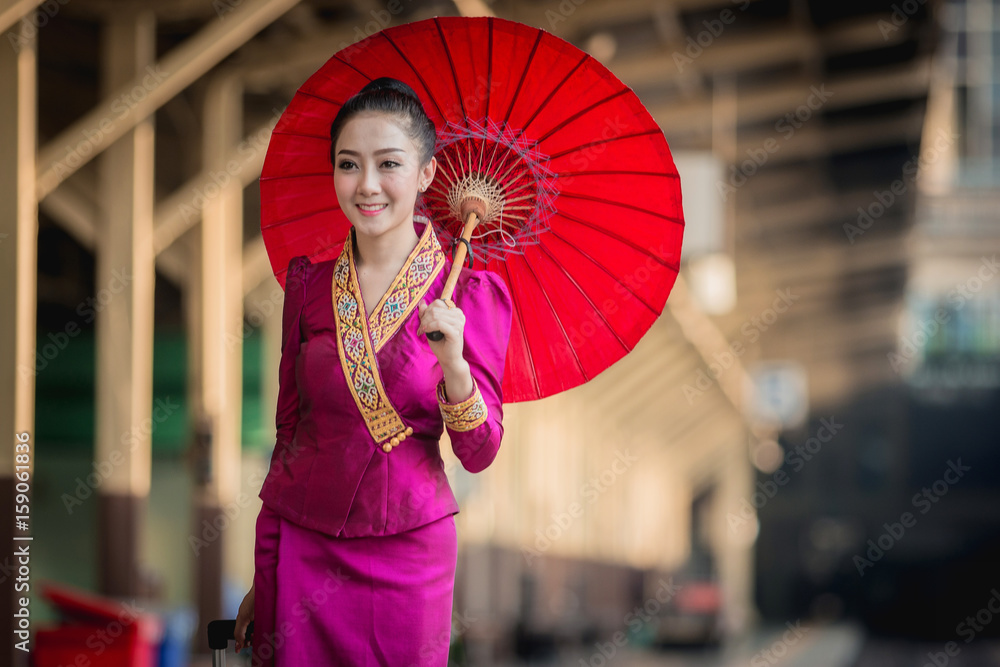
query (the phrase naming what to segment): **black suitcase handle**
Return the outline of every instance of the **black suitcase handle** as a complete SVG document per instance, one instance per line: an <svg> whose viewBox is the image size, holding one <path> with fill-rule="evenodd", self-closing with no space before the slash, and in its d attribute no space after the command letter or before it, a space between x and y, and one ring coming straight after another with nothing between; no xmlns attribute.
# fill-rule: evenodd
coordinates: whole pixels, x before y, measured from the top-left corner
<svg viewBox="0 0 1000 667"><path fill-rule="evenodd" d="M235 632L236 622L234 618L231 620L215 620L208 623L208 640L210 649L215 650L226 650L230 641L235 640ZM254 624L252 620L248 626L245 638L244 645L249 644L252 638Z"/></svg>

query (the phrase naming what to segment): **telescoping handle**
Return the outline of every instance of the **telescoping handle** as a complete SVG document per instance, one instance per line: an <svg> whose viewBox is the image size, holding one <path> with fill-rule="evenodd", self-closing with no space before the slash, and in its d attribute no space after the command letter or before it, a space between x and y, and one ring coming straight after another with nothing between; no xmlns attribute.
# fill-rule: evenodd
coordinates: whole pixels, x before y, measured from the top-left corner
<svg viewBox="0 0 1000 667"><path fill-rule="evenodd" d="M485 213L485 205L478 198L467 198L463 203L463 212L467 212L466 221L460 238L465 241L456 244L451 271L439 298L445 300L452 298L457 281L468 252L468 244L473 231L481 218ZM426 334L431 341L438 341L443 339L444 335L441 331L431 331Z"/></svg>
<svg viewBox="0 0 1000 667"><path fill-rule="evenodd" d="M210 622L207 629L209 646L213 653L213 667L225 667L226 661L226 653L230 641L234 640L236 623L234 619L216 620ZM252 639L254 624L251 620L245 635L245 643L249 644Z"/></svg>

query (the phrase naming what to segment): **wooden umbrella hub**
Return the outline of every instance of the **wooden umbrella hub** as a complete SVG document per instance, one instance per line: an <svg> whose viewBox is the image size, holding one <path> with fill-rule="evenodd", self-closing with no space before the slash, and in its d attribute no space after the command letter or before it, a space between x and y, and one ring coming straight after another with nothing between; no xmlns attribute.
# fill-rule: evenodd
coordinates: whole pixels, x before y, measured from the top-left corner
<svg viewBox="0 0 1000 667"><path fill-rule="evenodd" d="M495 179L486 174L472 173L461 178L459 182L449 189L447 198L454 216L460 220L467 221L469 213L475 211L481 222L491 222L499 218L503 209L505 197L503 189Z"/></svg>
<svg viewBox="0 0 1000 667"><path fill-rule="evenodd" d="M448 244L466 232L472 234L467 224L471 213L476 215L475 236L464 236L475 244L477 259L501 259L510 253L522 252L523 247L537 242L538 235L546 230L548 218L554 210L553 202L557 195L556 176L548 167L548 157L538 151L533 140L518 129L496 123L489 118L476 121L468 119L462 124L449 123L439 134L435 155L438 166L433 182L418 204L421 212L440 226L442 243Z"/></svg>

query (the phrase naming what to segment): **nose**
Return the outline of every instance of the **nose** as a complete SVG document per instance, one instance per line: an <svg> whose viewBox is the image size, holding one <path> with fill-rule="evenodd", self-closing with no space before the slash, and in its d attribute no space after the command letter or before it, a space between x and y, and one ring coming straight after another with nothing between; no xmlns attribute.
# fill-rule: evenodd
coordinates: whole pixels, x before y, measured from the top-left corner
<svg viewBox="0 0 1000 667"><path fill-rule="evenodd" d="M377 170L373 169L365 168L362 173L361 178L359 182L358 189L360 195L367 197L380 192L380 185Z"/></svg>

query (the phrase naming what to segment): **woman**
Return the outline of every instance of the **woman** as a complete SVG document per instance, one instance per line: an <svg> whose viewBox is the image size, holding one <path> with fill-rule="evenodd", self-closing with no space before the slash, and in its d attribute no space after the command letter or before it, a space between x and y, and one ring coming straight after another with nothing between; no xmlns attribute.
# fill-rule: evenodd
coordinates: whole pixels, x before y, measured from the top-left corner
<svg viewBox="0 0 1000 667"><path fill-rule="evenodd" d="M312 264L303 256L291 259L286 276L275 449L260 494L263 504L256 526L254 585L240 606L235 635L242 639L249 621L254 619L253 664L286 667L305 665L447 665L457 547L454 515L460 510L445 475L438 442L445 426L462 467L475 474L495 460L503 432L501 386L511 319L511 300L503 281L490 272L462 269L453 301L438 300L450 267L428 219L414 219L415 198L433 182L436 133L412 88L393 78L372 81L342 106L331 126L331 154L337 198L352 227L338 259ZM425 333L438 330L444 339L430 342Z"/></svg>

